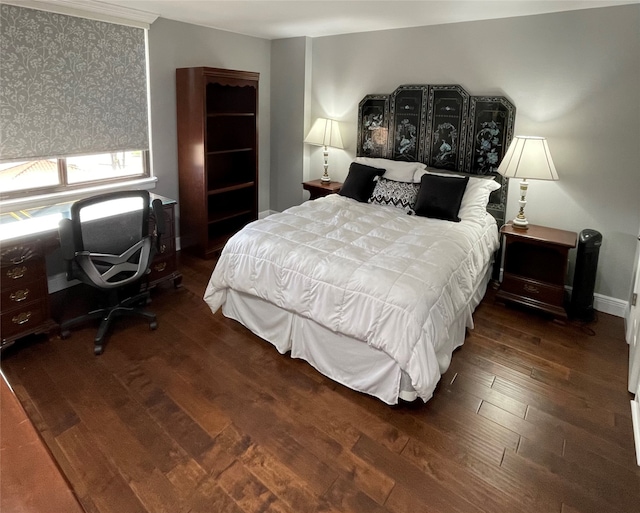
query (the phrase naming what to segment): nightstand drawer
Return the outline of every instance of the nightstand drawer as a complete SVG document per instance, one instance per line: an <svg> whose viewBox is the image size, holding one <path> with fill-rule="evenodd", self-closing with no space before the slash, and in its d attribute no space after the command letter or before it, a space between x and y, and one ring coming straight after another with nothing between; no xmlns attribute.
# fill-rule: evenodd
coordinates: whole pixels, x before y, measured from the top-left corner
<svg viewBox="0 0 640 513"><path fill-rule="evenodd" d="M562 305L564 300L564 287L551 285L537 281L508 274L505 274L500 288L502 292L516 295L524 298L528 298L538 302L554 305Z"/></svg>

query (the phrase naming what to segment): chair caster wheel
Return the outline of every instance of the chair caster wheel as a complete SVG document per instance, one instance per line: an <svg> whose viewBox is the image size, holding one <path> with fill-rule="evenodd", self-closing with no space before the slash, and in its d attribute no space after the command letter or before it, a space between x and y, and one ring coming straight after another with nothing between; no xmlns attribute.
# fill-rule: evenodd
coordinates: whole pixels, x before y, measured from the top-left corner
<svg viewBox="0 0 640 513"><path fill-rule="evenodd" d="M60 333L60 338L64 340L65 339L69 338L71 334L69 330L62 330Z"/></svg>
<svg viewBox="0 0 640 513"><path fill-rule="evenodd" d="M102 345L96 345L94 348L94 355L100 355L103 353L104 349Z"/></svg>
<svg viewBox="0 0 640 513"><path fill-rule="evenodd" d="M158 325L157 321L153 321L149 323L150 330L156 330L158 326Z"/></svg>

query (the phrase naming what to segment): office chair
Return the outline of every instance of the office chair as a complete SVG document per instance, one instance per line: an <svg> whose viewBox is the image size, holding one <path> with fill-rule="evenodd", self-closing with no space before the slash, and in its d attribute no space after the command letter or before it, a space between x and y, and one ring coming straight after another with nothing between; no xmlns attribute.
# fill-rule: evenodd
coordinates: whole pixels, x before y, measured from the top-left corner
<svg viewBox="0 0 640 513"><path fill-rule="evenodd" d="M138 315L147 319L151 330L157 329L156 315L143 308L149 301L149 290L142 291L142 282L146 276L164 230L164 219L161 200L155 199L152 204L154 229L150 230L150 194L146 191L123 191L104 194L77 201L71 206L70 219L60 220L59 231L62 255L67 267L66 275L69 281L77 279L101 291L107 302L105 306L61 323L60 327L62 339L70 336L70 328L98 318L102 319L95 337L94 354L102 354L108 330L115 318L124 315Z"/></svg>

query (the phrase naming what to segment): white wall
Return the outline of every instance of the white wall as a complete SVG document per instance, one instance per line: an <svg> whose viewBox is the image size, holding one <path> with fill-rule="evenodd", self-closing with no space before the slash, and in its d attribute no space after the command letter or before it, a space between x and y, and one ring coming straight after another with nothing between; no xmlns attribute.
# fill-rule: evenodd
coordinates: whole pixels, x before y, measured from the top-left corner
<svg viewBox="0 0 640 513"><path fill-rule="evenodd" d="M578 232L588 227L600 231L604 239L600 254L596 293L626 301L629 297L632 264L640 212L640 5L632 5L535 16L325 37L313 39L311 118L327 115L342 120L345 149L332 151L332 177L343 179L355 154L357 106L364 95L374 93L390 93L401 84L460 84L472 95L505 95L517 106L515 134L546 136L560 177L560 182L530 182L526 212L530 222ZM517 208L517 183L511 184L506 218L513 218ZM311 152L312 178L321 176L322 158L320 149Z"/></svg>
<svg viewBox="0 0 640 513"><path fill-rule="evenodd" d="M159 18L152 25L149 31L149 49L152 156L153 173L159 180L154 192L175 199L179 198L177 152L175 68L202 66L260 72L259 101L259 211L269 209L270 169L270 144L271 104L270 41L266 40Z"/></svg>
<svg viewBox="0 0 640 513"><path fill-rule="evenodd" d="M304 169L309 167L308 162L309 150L302 143L302 139L308 128L311 83L310 76L310 63L311 39L304 37L274 40L271 49L272 90L271 99L272 110L271 125L271 183L270 206L272 210L281 211L293 205L301 203L303 199L303 191L301 183L304 179Z"/></svg>

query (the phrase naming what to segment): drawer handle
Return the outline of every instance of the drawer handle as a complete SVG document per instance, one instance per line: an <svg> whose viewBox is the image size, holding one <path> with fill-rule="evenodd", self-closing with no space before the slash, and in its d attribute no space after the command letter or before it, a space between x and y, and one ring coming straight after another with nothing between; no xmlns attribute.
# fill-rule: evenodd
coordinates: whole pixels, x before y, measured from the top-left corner
<svg viewBox="0 0 640 513"><path fill-rule="evenodd" d="M19 257L15 257L11 259L11 263L15 265L17 265L21 264L25 261L25 257L23 256Z"/></svg>
<svg viewBox="0 0 640 513"><path fill-rule="evenodd" d="M25 276L27 269L26 265L21 267L16 267L8 270L6 274L10 279L17 279L21 278Z"/></svg>
<svg viewBox="0 0 640 513"><path fill-rule="evenodd" d="M29 310L28 312L22 312L12 318L12 322L16 324L21 325L26 323L29 321L32 314Z"/></svg>
<svg viewBox="0 0 640 513"><path fill-rule="evenodd" d="M20 289L10 295L10 299L15 302L20 302L26 300L29 294L29 289Z"/></svg>
<svg viewBox="0 0 640 513"><path fill-rule="evenodd" d="M539 294L540 292L540 290L536 287L529 284L524 284L524 289L525 291L530 293Z"/></svg>
<svg viewBox="0 0 640 513"><path fill-rule="evenodd" d="M157 272L161 272L165 270L167 264L165 263L167 262L162 262L162 263L155 265L154 268Z"/></svg>
<svg viewBox="0 0 640 513"><path fill-rule="evenodd" d="M161 254L165 252L166 250L166 245L164 244L163 243L160 247L160 251L159 251Z"/></svg>

